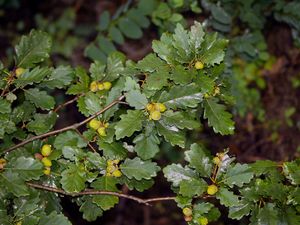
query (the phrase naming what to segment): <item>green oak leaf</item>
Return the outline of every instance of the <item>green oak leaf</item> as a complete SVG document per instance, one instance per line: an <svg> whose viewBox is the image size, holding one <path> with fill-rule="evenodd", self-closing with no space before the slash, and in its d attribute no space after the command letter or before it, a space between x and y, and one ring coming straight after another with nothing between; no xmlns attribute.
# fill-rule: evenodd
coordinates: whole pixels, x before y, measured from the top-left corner
<svg viewBox="0 0 300 225"><path fill-rule="evenodd" d="M55 102L54 98L52 96L48 95L46 91L42 91L36 88L30 88L32 89L25 90L25 99L31 102L37 107L42 109L49 110L54 108Z"/></svg>
<svg viewBox="0 0 300 225"><path fill-rule="evenodd" d="M174 108L172 109L181 108L185 109L188 108L193 108L197 107L199 103L203 101L203 95L200 91L198 87L193 83L188 85L182 86L175 86L171 88L169 92L164 91L161 95L159 99L159 102L163 103L169 108Z"/></svg>
<svg viewBox="0 0 300 225"><path fill-rule="evenodd" d="M234 123L231 118L232 116L231 114L225 111L225 106L217 102L217 99L213 98L209 98L205 100L203 104L204 110L204 118L209 120L208 121L209 126L213 127L214 132L219 133L223 135L233 134L234 130Z"/></svg>
<svg viewBox="0 0 300 225"><path fill-rule="evenodd" d="M22 37L18 45L16 45L15 49L17 57L17 61L16 63L18 67L28 68L33 67L33 65L41 62L48 58L51 47L51 40L50 36L46 33L42 31L38 31L32 30L28 36L22 36Z"/></svg>
<svg viewBox="0 0 300 225"><path fill-rule="evenodd" d="M179 129L175 126L173 125L169 125L163 122L165 121L161 120L157 124L156 122L157 130L160 136L163 136L165 140L171 144L173 146L177 145L183 148L185 147L185 140L186 140L185 136L185 132Z"/></svg>
<svg viewBox="0 0 300 225"><path fill-rule="evenodd" d="M5 186L6 190L10 193L13 193L16 197L25 196L29 194L28 188L26 184L24 182L19 176L19 174L10 170L9 170L2 173L0 173L0 178L1 184Z"/></svg>
<svg viewBox="0 0 300 225"><path fill-rule="evenodd" d="M43 174L43 164L37 160L36 160L32 158L21 156L22 157L14 158L10 161L9 162L6 167L6 170L10 170L13 172L17 172L22 180L28 181L31 180L38 180Z"/></svg>
<svg viewBox="0 0 300 225"><path fill-rule="evenodd" d="M236 195L232 192L221 186L216 194L216 198L219 199L221 204L227 207L235 206L239 204L239 199L237 195Z"/></svg>
<svg viewBox="0 0 300 225"><path fill-rule="evenodd" d="M121 143L115 142L108 144L110 143L102 142L98 141L99 148L103 151L103 155L108 158L113 159L123 159L127 156L127 152L126 150Z"/></svg>
<svg viewBox="0 0 300 225"><path fill-rule="evenodd" d="M82 217L89 222L95 221L98 217L102 216L103 212L103 210L94 203L93 203L91 199L86 199L88 200L84 201L82 205L80 206L79 211L83 213Z"/></svg>
<svg viewBox="0 0 300 225"><path fill-rule="evenodd" d="M52 225L56 224L63 225L72 225L70 221L62 214L57 214L57 212L53 211L50 215L42 216L38 224L39 225Z"/></svg>
<svg viewBox="0 0 300 225"><path fill-rule="evenodd" d="M187 167L182 167L182 165L178 164L172 164L167 166L163 169L163 171L164 175L170 183L171 181L173 185L173 186L178 187L181 181L182 182L184 180L188 180L197 179L197 176L195 172L191 169Z"/></svg>
<svg viewBox="0 0 300 225"><path fill-rule="evenodd" d="M232 219L240 220L242 217L247 216L250 214L252 207L253 209L253 204L249 203L251 202L243 201L243 200L239 202L239 204L229 207L229 212L228 217Z"/></svg>
<svg viewBox="0 0 300 225"><path fill-rule="evenodd" d="M189 114L188 113L180 112L174 112L170 110L169 110L165 112L163 118L162 118L164 122L170 126L174 125L175 126L181 129L187 128L187 129L191 130L196 129L200 127L200 122L198 121Z"/></svg>
<svg viewBox="0 0 300 225"><path fill-rule="evenodd" d="M69 66L59 66L52 71L51 75L41 83L42 86L46 86L48 88L57 88L61 89L69 85L70 85L74 78L74 70Z"/></svg>
<svg viewBox="0 0 300 225"><path fill-rule="evenodd" d="M210 159L207 155L204 150L200 145L196 144L192 144L190 148L190 150L185 152L185 160L189 162L191 166L197 170L200 174L201 176L208 177L211 175L213 165L212 164Z"/></svg>
<svg viewBox="0 0 300 225"><path fill-rule="evenodd" d="M223 182L229 186L229 187L233 187L235 185L239 187L241 187L245 184L250 182L254 175L254 174L251 170L250 166L249 166L246 164L240 164L238 163L233 166L228 168L228 169L223 178Z"/></svg>
<svg viewBox="0 0 300 225"><path fill-rule="evenodd" d="M136 144L134 149L137 153L137 154L141 159L146 160L153 158L159 151L160 150L158 145L160 142L160 141L157 136L152 134L148 136L144 134L141 134L139 135L132 141Z"/></svg>
<svg viewBox="0 0 300 225"><path fill-rule="evenodd" d="M146 106L148 102L148 101L145 95L143 94L138 90L132 90L125 94L126 98L126 100L130 106L134 107L136 109L144 109Z"/></svg>
<svg viewBox="0 0 300 225"><path fill-rule="evenodd" d="M143 122L145 118L143 114L143 111L139 110L128 110L127 113L120 116L121 120L117 123L116 124L115 128L116 132L115 131L116 137L117 141L118 140L124 137L129 137L136 131L138 131L142 129L142 122Z"/></svg>
<svg viewBox="0 0 300 225"><path fill-rule="evenodd" d="M191 197L196 196L200 196L206 191L207 187L207 183L202 179L193 179L189 180L182 180L180 183L179 190L179 194L183 195L181 196Z"/></svg>
<svg viewBox="0 0 300 225"><path fill-rule="evenodd" d="M85 189L85 184L86 178L83 172L81 172L77 166L73 164L70 164L68 169L64 170L61 174L62 178L61 178L60 182L62 185L62 187L66 192L70 193L79 192Z"/></svg>
<svg viewBox="0 0 300 225"><path fill-rule="evenodd" d="M34 115L34 120L31 120L26 126L26 128L30 131L35 133L38 135L45 133L52 129L53 125L54 126L58 116L57 115L56 113L52 112L48 113L50 114L38 114L38 113Z"/></svg>
<svg viewBox="0 0 300 225"><path fill-rule="evenodd" d="M133 159L126 159L122 165L120 167L121 170L124 175L130 179L135 178L133 179L139 180L146 179L148 180L156 176L157 173L160 169L155 162L147 161L142 161L140 158L136 157Z"/></svg>

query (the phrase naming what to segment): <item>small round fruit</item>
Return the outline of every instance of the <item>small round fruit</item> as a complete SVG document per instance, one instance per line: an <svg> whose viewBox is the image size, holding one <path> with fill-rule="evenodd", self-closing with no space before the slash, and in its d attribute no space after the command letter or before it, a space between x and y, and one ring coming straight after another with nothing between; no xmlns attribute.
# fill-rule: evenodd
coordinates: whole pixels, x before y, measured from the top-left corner
<svg viewBox="0 0 300 225"><path fill-rule="evenodd" d="M198 220L199 225L207 225L208 223L208 219L205 217L200 217Z"/></svg>
<svg viewBox="0 0 300 225"><path fill-rule="evenodd" d="M45 157L49 156L51 154L52 150L52 148L51 150L52 146L48 144L44 144L46 145L43 145L41 150L41 154Z"/></svg>
<svg viewBox="0 0 300 225"><path fill-rule="evenodd" d="M186 222L188 222L192 221L193 217L192 219L192 216L185 216L184 218Z"/></svg>
<svg viewBox="0 0 300 225"><path fill-rule="evenodd" d="M152 111L156 110L155 109L154 104L153 103L149 103L146 105L146 109L151 112Z"/></svg>
<svg viewBox="0 0 300 225"><path fill-rule="evenodd" d="M20 67L21 68L17 68L15 71L16 76L17 78L21 76L25 71L25 69Z"/></svg>
<svg viewBox="0 0 300 225"><path fill-rule="evenodd" d="M214 157L213 159L213 163L217 165L220 165L221 161L219 157Z"/></svg>
<svg viewBox="0 0 300 225"><path fill-rule="evenodd" d="M36 159L41 160L43 159L43 155L39 153L35 153L34 155Z"/></svg>
<svg viewBox="0 0 300 225"><path fill-rule="evenodd" d="M115 159L114 161L113 159L113 164L119 164L120 160L119 159Z"/></svg>
<svg viewBox="0 0 300 225"><path fill-rule="evenodd" d="M92 81L90 85L90 91L95 92L98 90L98 85L96 81Z"/></svg>
<svg viewBox="0 0 300 225"><path fill-rule="evenodd" d="M156 120L159 120L161 117L161 113L158 111L154 111L150 113L150 119L158 121Z"/></svg>
<svg viewBox="0 0 300 225"><path fill-rule="evenodd" d="M50 175L51 171L51 168L49 167L45 167L45 169L43 171L45 175Z"/></svg>
<svg viewBox="0 0 300 225"><path fill-rule="evenodd" d="M18 225L22 225L22 221L19 221L15 224Z"/></svg>
<svg viewBox="0 0 300 225"><path fill-rule="evenodd" d="M198 61L195 63L195 68L198 70L200 70L204 68L204 64L202 62Z"/></svg>
<svg viewBox="0 0 300 225"><path fill-rule="evenodd" d="M111 173L115 171L116 170L115 166L111 165L109 165L108 167L107 165L106 172Z"/></svg>
<svg viewBox="0 0 300 225"><path fill-rule="evenodd" d="M112 86L111 82L104 82L103 85L105 90L109 90Z"/></svg>
<svg viewBox="0 0 300 225"><path fill-rule="evenodd" d="M213 185L209 185L207 189L207 193L210 195L213 195L218 192L218 187L216 185L212 184Z"/></svg>
<svg viewBox="0 0 300 225"><path fill-rule="evenodd" d="M185 209L184 207L182 211L184 215L190 217L188 216L192 216L193 212L191 208L185 207Z"/></svg>
<svg viewBox="0 0 300 225"><path fill-rule="evenodd" d="M107 122L102 124L104 125L103 126L106 128L108 128L109 127L109 123Z"/></svg>
<svg viewBox="0 0 300 225"><path fill-rule="evenodd" d="M220 93L220 88L218 87L217 86L214 90L214 96L221 94Z"/></svg>
<svg viewBox="0 0 300 225"><path fill-rule="evenodd" d="M211 96L207 93L205 93L204 96L204 98L209 98Z"/></svg>
<svg viewBox="0 0 300 225"><path fill-rule="evenodd" d="M114 164L113 160L108 160L107 163L108 166L110 166Z"/></svg>
<svg viewBox="0 0 300 225"><path fill-rule="evenodd" d="M2 158L0 160L0 170L1 170L5 167L6 163L6 160Z"/></svg>
<svg viewBox="0 0 300 225"><path fill-rule="evenodd" d="M106 136L107 134L106 135L106 130L105 129L107 128L103 127L101 127L97 129L98 134L101 136Z"/></svg>
<svg viewBox="0 0 300 225"><path fill-rule="evenodd" d="M98 90L104 90L104 86L103 83L98 83Z"/></svg>
<svg viewBox="0 0 300 225"><path fill-rule="evenodd" d="M161 103L157 103L155 104L155 108L157 111L164 112L167 110L167 109L165 105Z"/></svg>
<svg viewBox="0 0 300 225"><path fill-rule="evenodd" d="M118 170L113 171L112 175L115 177L121 177L122 176L122 172L121 171L117 169Z"/></svg>
<svg viewBox="0 0 300 225"><path fill-rule="evenodd" d="M51 167L52 165L52 163L50 159L46 157L44 157L41 161L44 165L46 167Z"/></svg>
<svg viewBox="0 0 300 225"><path fill-rule="evenodd" d="M96 130L101 126L101 122L98 120L94 118L95 119L93 119L89 122L89 126L93 129Z"/></svg>

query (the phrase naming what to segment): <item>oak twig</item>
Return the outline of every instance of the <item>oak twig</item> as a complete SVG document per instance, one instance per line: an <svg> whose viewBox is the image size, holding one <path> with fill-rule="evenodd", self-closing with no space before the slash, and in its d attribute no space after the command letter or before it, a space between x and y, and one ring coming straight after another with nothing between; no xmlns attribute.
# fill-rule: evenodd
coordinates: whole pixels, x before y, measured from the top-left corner
<svg viewBox="0 0 300 225"><path fill-rule="evenodd" d="M175 199L175 197L160 197L156 198L144 199L130 195L122 193L115 192L109 191L95 190L87 189L81 192L75 193L69 193L61 189L43 185L29 182L25 183L30 187L43 190L56 193L67 196L75 197L87 195L106 195L117 196L117 197L129 199L144 205L151 206L149 203L151 202L176 200Z"/></svg>
<svg viewBox="0 0 300 225"><path fill-rule="evenodd" d="M48 132L40 135L34 136L23 141L3 151L1 154L6 154L4 153L10 152L22 146L35 140L41 139L46 137L54 135L70 130L75 130L79 127L87 123L99 115L103 113L112 107L117 104L125 98L123 95L118 98L102 109L96 113L84 120L78 123L59 129Z"/></svg>

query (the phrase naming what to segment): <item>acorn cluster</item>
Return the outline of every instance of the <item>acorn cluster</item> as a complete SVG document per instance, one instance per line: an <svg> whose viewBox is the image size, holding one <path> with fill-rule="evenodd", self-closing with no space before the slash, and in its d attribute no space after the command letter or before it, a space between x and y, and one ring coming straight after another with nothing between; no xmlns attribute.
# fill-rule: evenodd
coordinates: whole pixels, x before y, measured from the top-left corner
<svg viewBox="0 0 300 225"><path fill-rule="evenodd" d="M5 166L7 162L4 158L0 158L0 171L3 170L3 169Z"/></svg>
<svg viewBox="0 0 300 225"><path fill-rule="evenodd" d="M35 156L35 158L40 159L44 166L44 171L43 171L45 175L50 175L51 171L52 162L49 158L53 150L52 151L52 146L48 144L44 144L46 145L43 145L40 151L40 153L36 153Z"/></svg>
<svg viewBox="0 0 300 225"><path fill-rule="evenodd" d="M94 118L95 119L93 119L89 122L89 126L93 129L96 130L99 135L104 137L104 136L108 135L106 133L106 127L107 129L109 125L110 124L106 122L102 122Z"/></svg>
<svg viewBox="0 0 300 225"><path fill-rule="evenodd" d="M103 90L110 90L112 86L111 82L104 82L92 81L90 84L90 91L95 92Z"/></svg>
<svg viewBox="0 0 300 225"><path fill-rule="evenodd" d="M191 208L187 207L185 207L184 209L183 207L182 213L183 211L184 218L186 222L189 222L193 220L193 210ZM197 221L199 225L207 225L208 223L208 219L206 217L202 216L198 218Z"/></svg>
<svg viewBox="0 0 300 225"><path fill-rule="evenodd" d="M120 161L121 160L116 159L114 160L109 160L107 161L106 176L120 177L122 176L122 172L119 170L119 166L118 165Z"/></svg>
<svg viewBox="0 0 300 225"><path fill-rule="evenodd" d="M167 109L165 105L161 103L150 103L148 104L147 104L146 108L149 114L149 119L152 120L160 120L161 116L161 113L165 112Z"/></svg>

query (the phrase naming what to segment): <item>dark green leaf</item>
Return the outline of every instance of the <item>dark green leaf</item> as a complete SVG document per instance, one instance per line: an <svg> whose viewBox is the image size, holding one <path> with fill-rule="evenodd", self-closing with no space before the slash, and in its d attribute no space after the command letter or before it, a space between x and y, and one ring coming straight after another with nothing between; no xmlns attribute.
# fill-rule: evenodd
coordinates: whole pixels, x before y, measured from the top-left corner
<svg viewBox="0 0 300 225"><path fill-rule="evenodd" d="M51 130L55 123L57 118L57 114L52 112L48 113L50 114L35 114L34 116L34 120L30 121L26 126L26 127L29 131L34 132L38 135L44 133L45 133L50 130Z"/></svg>
<svg viewBox="0 0 300 225"><path fill-rule="evenodd" d="M126 98L126 100L129 104L131 106L135 108L136 109L144 109L146 106L148 102L148 101L145 95L143 94L138 90L132 90L125 94Z"/></svg>
<svg viewBox="0 0 300 225"><path fill-rule="evenodd" d="M237 195L233 194L234 193L230 191L225 188L222 187L221 186L216 194L216 198L219 199L221 204L227 207L235 206L239 204L239 200Z"/></svg>
<svg viewBox="0 0 300 225"><path fill-rule="evenodd" d="M225 111L225 106L217 102L217 99L213 98L207 98L209 99L205 99L203 106L204 106L204 118L209 120L208 121L209 126L213 127L214 131L223 135L233 134L234 130L234 123L231 118L232 116L231 114Z"/></svg>
<svg viewBox="0 0 300 225"><path fill-rule="evenodd" d="M133 179L140 180L145 179L149 180L150 178L155 177L157 173L160 169L155 162L147 161L143 161L139 158L137 157L133 159L126 159L124 163L120 166L122 173L130 179L135 178Z"/></svg>
<svg viewBox="0 0 300 225"><path fill-rule="evenodd" d="M253 177L254 175L250 167L246 164L240 164L238 163L233 166L234 167L229 167L226 173L223 178L224 183L228 185L229 187L233 187L235 185L239 187L242 187L245 183L249 183Z"/></svg>
<svg viewBox="0 0 300 225"><path fill-rule="evenodd" d="M189 180L184 180L180 182L180 188L179 192L182 196L191 197L196 196L200 196L205 192L207 188L207 184L204 180L200 179L193 179Z"/></svg>
<svg viewBox="0 0 300 225"><path fill-rule="evenodd" d="M40 91L39 89L35 88L30 88L32 89L25 90L25 98L29 101L33 103L36 107L43 109L49 110L54 108L55 102L54 98L52 96L48 95L46 91Z"/></svg>
<svg viewBox="0 0 300 225"><path fill-rule="evenodd" d="M204 150L200 145L196 144L192 144L191 146L191 150L185 152L185 160L189 162L191 166L195 168L200 174L201 176L208 177L211 175L212 169L212 164L210 159L206 154Z"/></svg>
<svg viewBox="0 0 300 225"><path fill-rule="evenodd" d="M45 32L32 30L28 36L22 36L22 37L19 43L15 48L17 57L17 63L18 67L30 68L31 67L35 64L43 61L50 56L49 55L49 54L51 46L51 41L50 36L46 33Z"/></svg>
<svg viewBox="0 0 300 225"><path fill-rule="evenodd" d="M141 29L135 22L128 18L124 17L119 20L118 25L119 29L123 32L126 37L134 39L138 39L142 37L143 33Z"/></svg>
<svg viewBox="0 0 300 225"><path fill-rule="evenodd" d="M160 142L157 136L156 135L152 135L146 136L145 134L141 134L135 138L133 142L136 144L135 147L135 151L136 151L138 156L142 158L143 160L147 160L153 158L159 151L160 150L158 145Z"/></svg>
<svg viewBox="0 0 300 225"><path fill-rule="evenodd" d="M62 214L58 214L55 212L53 212L49 215L45 216L41 217L41 218L38 225L52 225L56 224L63 225L72 225L70 221Z"/></svg>
<svg viewBox="0 0 300 225"><path fill-rule="evenodd" d="M121 120L117 123L115 127L116 133L116 139L118 140L124 137L129 137L136 131L138 131L142 129L142 123L144 120L144 118L143 111L139 110L128 110L127 113L120 116Z"/></svg>
<svg viewBox="0 0 300 225"><path fill-rule="evenodd" d="M163 169L164 176L166 177L169 182L172 182L173 186L178 187L181 181L182 182L184 180L190 180L194 178L196 179L198 178L195 172L187 167L182 167L182 165L178 164L171 164L173 165L169 165Z"/></svg>
<svg viewBox="0 0 300 225"><path fill-rule="evenodd" d="M68 169L64 170L61 174L62 178L61 177L60 183L62 184L62 188L67 192L70 193L75 192L79 192L85 189L85 176L79 169L76 165L72 164L70 164Z"/></svg>

